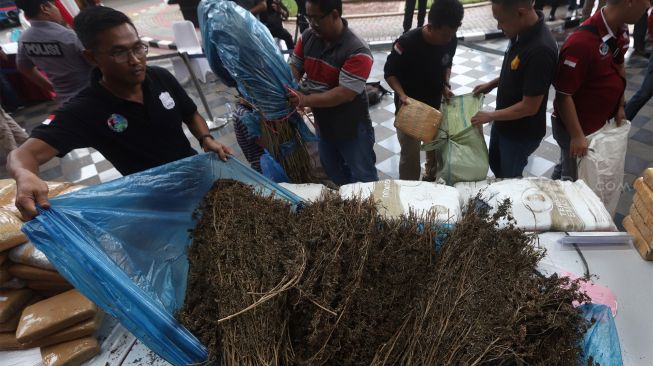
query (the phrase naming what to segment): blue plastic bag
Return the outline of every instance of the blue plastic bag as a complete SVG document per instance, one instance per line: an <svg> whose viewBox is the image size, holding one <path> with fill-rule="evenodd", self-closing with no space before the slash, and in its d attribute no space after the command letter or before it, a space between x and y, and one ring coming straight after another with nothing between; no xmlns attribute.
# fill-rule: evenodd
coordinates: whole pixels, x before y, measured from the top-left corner
<svg viewBox="0 0 653 366"><path fill-rule="evenodd" d="M280 164L271 156L267 150L264 150L264 154L260 157L260 164L263 175L272 181L278 183L286 183L290 182L290 179L285 172Z"/></svg>
<svg viewBox="0 0 653 366"><path fill-rule="evenodd" d="M593 319L594 323L587 331L583 340L582 345L584 353L584 358L579 366L584 366L588 364L587 361L591 355L593 361L603 366L619 366L623 365L622 357L618 334L610 308L606 305L594 304L583 304L580 308L585 319L589 321Z"/></svg>
<svg viewBox="0 0 653 366"><path fill-rule="evenodd" d="M260 125L261 120L271 121L289 119L289 123L296 127L304 141L318 141L288 102L286 87L298 88L290 70L267 27L259 21L247 10L228 0L202 0L198 6L198 15L205 53L210 65L223 65L236 82L238 89L242 95L256 110L249 119L251 123L247 123L249 135L256 137L261 136Z"/></svg>
<svg viewBox="0 0 653 366"><path fill-rule="evenodd" d="M189 232L194 226L193 213L216 179L232 179L257 186L265 193L274 192L276 196L296 204L300 202L300 198L272 182L235 159L222 162L213 154L202 154L51 199L51 209L40 211L40 215L23 226L23 230L36 247L43 252L62 275L85 295L105 311L116 318L149 348L174 365L185 365L207 361L207 350L194 336L174 319L173 314L183 304L186 287L188 267L186 252L190 242Z"/></svg>

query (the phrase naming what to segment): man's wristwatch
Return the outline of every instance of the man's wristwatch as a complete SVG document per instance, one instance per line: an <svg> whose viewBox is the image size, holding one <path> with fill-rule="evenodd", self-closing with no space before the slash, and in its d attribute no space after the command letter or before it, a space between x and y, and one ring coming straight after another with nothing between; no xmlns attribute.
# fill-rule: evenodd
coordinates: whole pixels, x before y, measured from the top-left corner
<svg viewBox="0 0 653 366"><path fill-rule="evenodd" d="M199 139L198 137L198 141L199 143L201 148L204 148L204 143L205 139L210 138L208 139L214 140L214 137L210 134L204 134L206 135L202 135Z"/></svg>

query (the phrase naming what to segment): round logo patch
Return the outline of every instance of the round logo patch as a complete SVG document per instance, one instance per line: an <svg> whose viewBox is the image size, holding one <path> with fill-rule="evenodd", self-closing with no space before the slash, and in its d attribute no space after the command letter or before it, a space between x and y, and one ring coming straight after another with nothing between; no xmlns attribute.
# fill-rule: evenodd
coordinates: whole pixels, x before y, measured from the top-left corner
<svg viewBox="0 0 653 366"><path fill-rule="evenodd" d="M603 56L607 55L607 54L609 51L609 45L605 42L601 44L599 50L600 54Z"/></svg>
<svg viewBox="0 0 653 366"><path fill-rule="evenodd" d="M107 123L110 129L115 132L122 132L126 130L128 126L128 120L123 116L119 114L113 114L108 118Z"/></svg>
<svg viewBox="0 0 653 366"><path fill-rule="evenodd" d="M441 60L442 66L447 66L450 60L450 55L445 53Z"/></svg>

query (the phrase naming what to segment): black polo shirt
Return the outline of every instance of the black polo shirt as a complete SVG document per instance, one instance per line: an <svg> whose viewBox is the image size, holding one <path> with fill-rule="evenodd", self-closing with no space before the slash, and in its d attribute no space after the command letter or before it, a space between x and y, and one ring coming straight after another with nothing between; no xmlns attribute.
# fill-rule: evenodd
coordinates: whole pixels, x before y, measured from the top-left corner
<svg viewBox="0 0 653 366"><path fill-rule="evenodd" d="M396 76L408 96L438 109L440 108L443 87L445 82L446 71L452 67L452 61L456 51L457 41L455 37L446 45L432 45L426 42L422 34L422 28L420 27L406 33L396 40L384 66L384 77Z"/></svg>
<svg viewBox="0 0 653 366"><path fill-rule="evenodd" d="M190 121L197 107L175 78L165 69L157 67L147 67L145 80L142 85L144 104L122 99L115 96L98 83L102 75L97 68L92 73L91 85L63 105L49 122L36 127L31 133L31 137L42 140L58 150L58 156L62 157L73 149L91 147L103 154L116 168L123 175L131 174L196 154L185 135L182 128L183 119Z"/></svg>
<svg viewBox="0 0 653 366"><path fill-rule="evenodd" d="M556 41L551 33L544 23L542 13L538 11L539 20L535 25L522 34L512 40L505 54L500 75L496 103L496 109L505 109L521 101L524 96L534 96L545 95L538 111L535 115L512 121L496 121L493 127L503 136L514 139L542 139L546 133L546 109L549 88L555 74L558 54Z"/></svg>

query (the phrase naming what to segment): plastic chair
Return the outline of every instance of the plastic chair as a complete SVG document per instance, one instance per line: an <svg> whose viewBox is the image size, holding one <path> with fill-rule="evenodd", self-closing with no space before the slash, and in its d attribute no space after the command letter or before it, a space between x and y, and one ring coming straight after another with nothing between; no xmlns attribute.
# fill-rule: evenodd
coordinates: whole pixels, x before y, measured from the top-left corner
<svg viewBox="0 0 653 366"><path fill-rule="evenodd" d="M189 21L175 21L172 26L173 30L174 38L179 53L187 52L190 57L190 66L196 78L204 83L206 80L206 74L212 72L206 57L191 57L194 55L199 55L204 54L193 23ZM173 68L178 79L183 82L190 77L189 70L182 59L173 58Z"/></svg>

